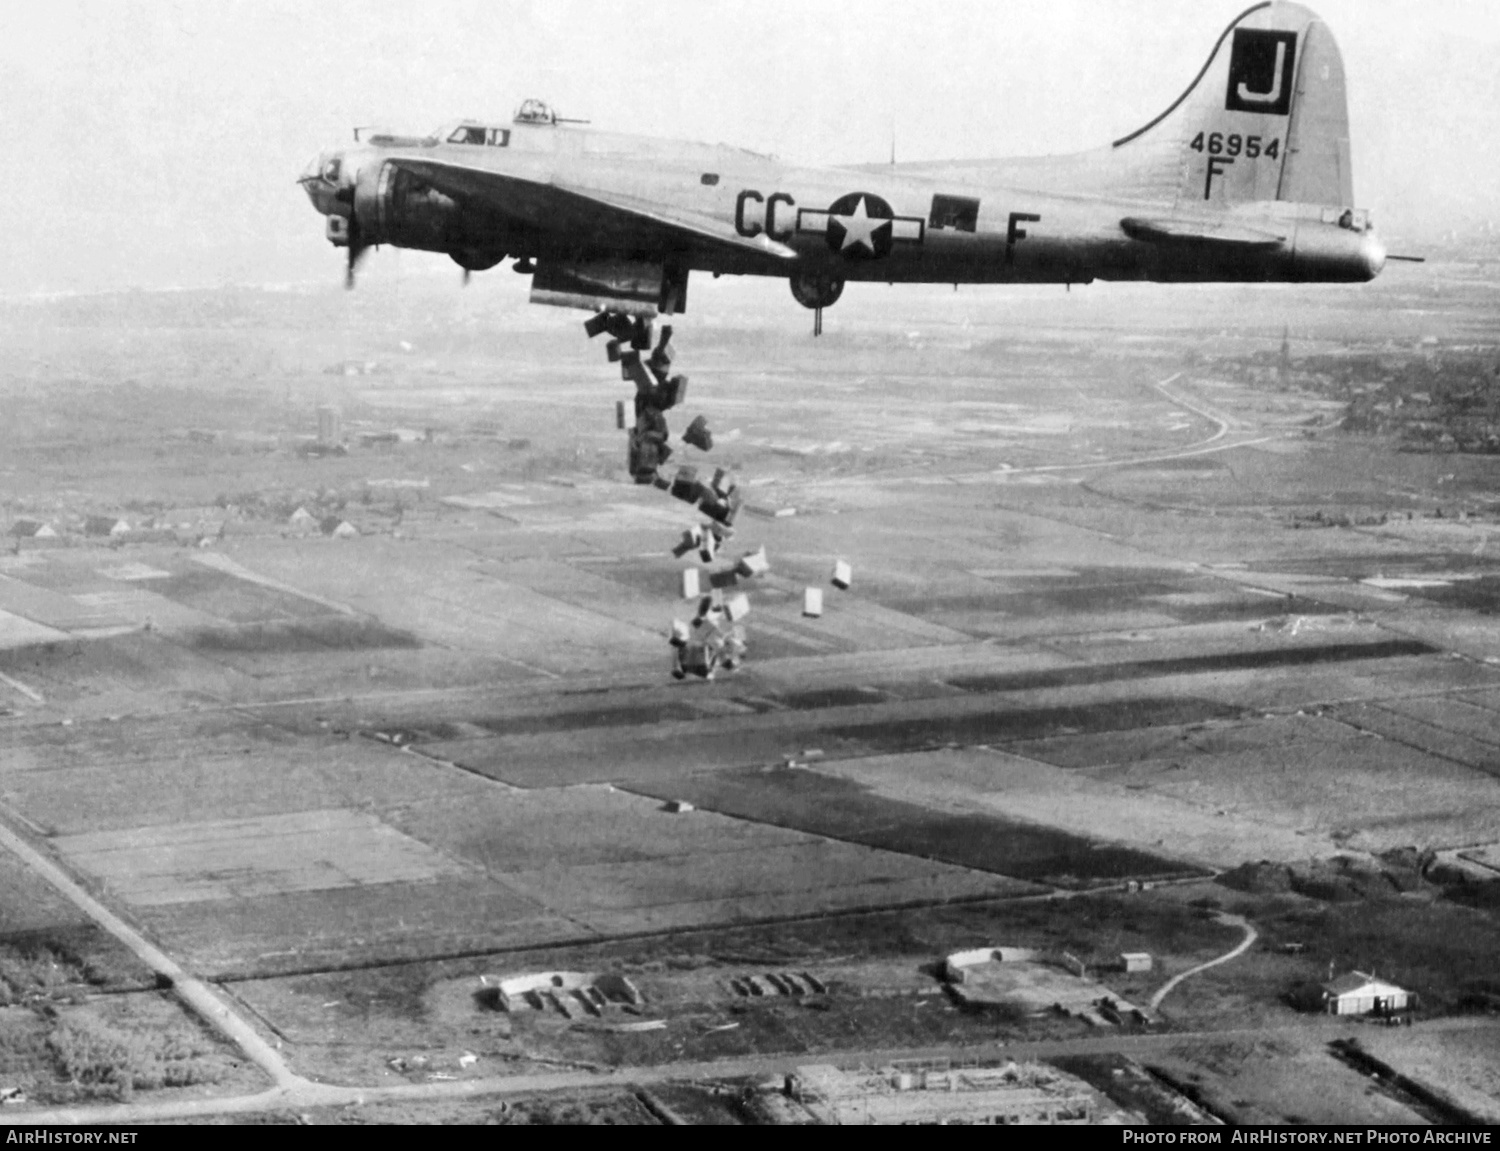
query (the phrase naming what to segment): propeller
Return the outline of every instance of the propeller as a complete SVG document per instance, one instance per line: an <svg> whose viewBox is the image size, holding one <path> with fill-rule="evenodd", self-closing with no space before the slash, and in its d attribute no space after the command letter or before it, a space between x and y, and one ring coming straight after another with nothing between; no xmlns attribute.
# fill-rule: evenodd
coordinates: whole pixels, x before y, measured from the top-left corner
<svg viewBox="0 0 1500 1151"><path fill-rule="evenodd" d="M362 242L357 215L352 213L349 217L346 271L344 285L347 291L355 287L355 273L359 262L368 246Z"/></svg>
<svg viewBox="0 0 1500 1151"><path fill-rule="evenodd" d="M471 277L471 269L465 266L462 270L462 286L467 287L469 284Z"/></svg>

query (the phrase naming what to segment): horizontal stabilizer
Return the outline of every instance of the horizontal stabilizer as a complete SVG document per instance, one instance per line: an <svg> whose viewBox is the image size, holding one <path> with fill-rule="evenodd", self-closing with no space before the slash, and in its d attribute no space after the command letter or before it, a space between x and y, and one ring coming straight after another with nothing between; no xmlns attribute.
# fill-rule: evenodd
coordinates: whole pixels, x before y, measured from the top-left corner
<svg viewBox="0 0 1500 1151"><path fill-rule="evenodd" d="M1181 219L1128 217L1121 220L1121 229L1134 240L1157 243L1183 243L1223 245L1244 248L1273 248L1285 243L1286 235L1246 227L1238 224L1213 221Z"/></svg>

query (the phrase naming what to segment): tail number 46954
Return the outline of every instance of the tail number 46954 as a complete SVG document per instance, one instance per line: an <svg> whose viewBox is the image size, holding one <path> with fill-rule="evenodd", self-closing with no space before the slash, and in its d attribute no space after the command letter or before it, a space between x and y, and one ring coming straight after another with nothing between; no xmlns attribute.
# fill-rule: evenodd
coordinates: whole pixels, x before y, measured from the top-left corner
<svg viewBox="0 0 1500 1151"><path fill-rule="evenodd" d="M1278 158L1280 153L1280 138L1272 138L1267 144L1259 134L1243 137L1238 133L1226 135L1218 132L1210 133L1199 132L1188 146L1196 152L1237 157L1242 154L1251 159L1263 157L1273 159Z"/></svg>

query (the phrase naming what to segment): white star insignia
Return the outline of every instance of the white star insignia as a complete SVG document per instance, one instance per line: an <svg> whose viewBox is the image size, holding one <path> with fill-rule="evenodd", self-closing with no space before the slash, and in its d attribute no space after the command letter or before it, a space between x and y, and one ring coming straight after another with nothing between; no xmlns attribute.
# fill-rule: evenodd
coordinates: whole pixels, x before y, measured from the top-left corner
<svg viewBox="0 0 1500 1151"><path fill-rule="evenodd" d="M856 204L854 212L849 215L834 215L830 218L838 223L846 230L840 249L840 253L857 244L863 244L873 256L876 251L873 234L883 226L889 226L891 221L885 218L871 217L865 211L866 200L862 196Z"/></svg>

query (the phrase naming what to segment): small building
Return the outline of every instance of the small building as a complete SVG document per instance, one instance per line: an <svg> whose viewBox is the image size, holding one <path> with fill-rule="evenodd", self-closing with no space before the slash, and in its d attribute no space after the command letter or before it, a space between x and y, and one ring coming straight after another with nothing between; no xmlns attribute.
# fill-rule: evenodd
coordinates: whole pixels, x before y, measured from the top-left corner
<svg viewBox="0 0 1500 1151"><path fill-rule="evenodd" d="M51 539L57 537L57 532L49 523L29 518L22 518L15 521L10 530L10 534L17 539Z"/></svg>
<svg viewBox="0 0 1500 1151"><path fill-rule="evenodd" d="M982 1009L1003 1005L1037 1015L1059 1012L1072 1014L1095 1026L1119 1026L1124 1016L1148 1023L1144 1012L1088 976L1082 963L1065 952L1019 947L988 947L955 952L945 958L941 971L950 993L958 1002ZM1100 1009L1102 1001L1110 1005L1109 1013Z"/></svg>
<svg viewBox="0 0 1500 1151"><path fill-rule="evenodd" d="M347 521L336 515L326 516L321 522L320 527L324 535L333 538L352 538L359 534L357 529Z"/></svg>
<svg viewBox="0 0 1500 1151"><path fill-rule="evenodd" d="M988 964L1043 961L1044 957L1037 949L1014 947L985 947L956 952L946 956L943 967L943 979L950 984L962 984L969 981Z"/></svg>
<svg viewBox="0 0 1500 1151"><path fill-rule="evenodd" d="M130 525L123 519L110 515L88 515L85 520L84 527L86 536L109 536L116 537L124 535L130 531Z"/></svg>
<svg viewBox="0 0 1500 1151"><path fill-rule="evenodd" d="M1410 1010L1415 1004L1415 996L1406 990L1364 972L1352 971L1322 984L1322 1000L1325 1012L1334 1015L1384 1015Z"/></svg>
<svg viewBox="0 0 1500 1151"><path fill-rule="evenodd" d="M570 1018L586 1015L599 1016L612 1006L626 1005L637 1008L644 1003L643 997L628 977L617 973L585 973L561 971L512 976L499 980L495 998L496 1006L509 1012L530 1010L554 1011Z"/></svg>
<svg viewBox="0 0 1500 1151"><path fill-rule="evenodd" d="M1127 973L1150 972L1153 968L1153 959L1149 953L1139 952L1121 953L1120 960L1122 969Z"/></svg>

